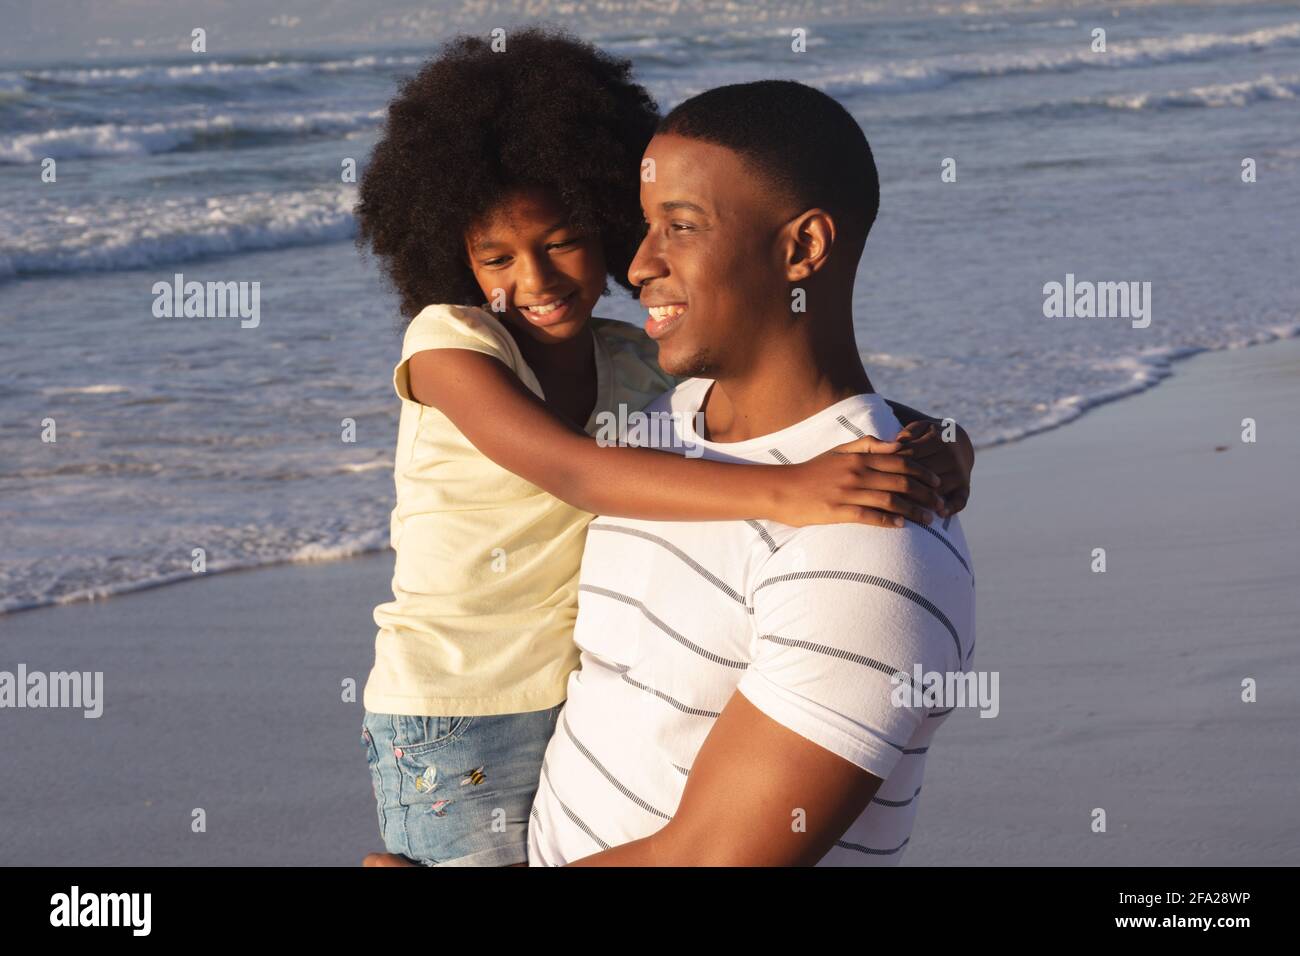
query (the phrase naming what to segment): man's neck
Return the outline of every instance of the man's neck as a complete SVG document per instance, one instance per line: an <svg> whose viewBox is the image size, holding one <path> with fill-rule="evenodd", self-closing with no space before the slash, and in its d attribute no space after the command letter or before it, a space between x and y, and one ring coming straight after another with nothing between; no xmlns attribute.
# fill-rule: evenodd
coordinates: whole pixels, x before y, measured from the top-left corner
<svg viewBox="0 0 1300 956"><path fill-rule="evenodd" d="M849 323L838 326L849 330L846 337L819 339L797 328L795 333L778 341L765 342L750 367L733 374L719 372L703 407L707 440L730 443L774 433L806 419L850 396L874 391L857 351Z"/></svg>

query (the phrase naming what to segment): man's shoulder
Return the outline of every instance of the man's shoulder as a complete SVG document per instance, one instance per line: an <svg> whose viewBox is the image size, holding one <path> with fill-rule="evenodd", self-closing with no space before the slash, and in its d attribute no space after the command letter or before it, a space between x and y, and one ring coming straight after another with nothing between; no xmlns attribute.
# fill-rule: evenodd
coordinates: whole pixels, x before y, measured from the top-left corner
<svg viewBox="0 0 1300 956"><path fill-rule="evenodd" d="M848 441L870 435L886 440L891 440L901 428L901 424L884 396L873 392L853 396L825 411L824 424L828 436Z"/></svg>
<svg viewBox="0 0 1300 956"><path fill-rule="evenodd" d="M891 585L912 590L954 589L962 597L973 588L973 565L959 520L954 517L925 525L908 520L902 528L882 528L863 524L845 523L804 527L773 535L777 546L768 556L763 569L763 579L806 572L805 577L858 579L884 587Z"/></svg>
<svg viewBox="0 0 1300 956"><path fill-rule="evenodd" d="M855 652L882 644L909 648L925 660L961 670L974 647L974 570L959 523L954 517L945 528L942 521L929 526L908 521L902 528L885 528L849 523L801 528L775 540L778 545L752 576L747 596L758 627L772 629L785 636L839 633Z"/></svg>

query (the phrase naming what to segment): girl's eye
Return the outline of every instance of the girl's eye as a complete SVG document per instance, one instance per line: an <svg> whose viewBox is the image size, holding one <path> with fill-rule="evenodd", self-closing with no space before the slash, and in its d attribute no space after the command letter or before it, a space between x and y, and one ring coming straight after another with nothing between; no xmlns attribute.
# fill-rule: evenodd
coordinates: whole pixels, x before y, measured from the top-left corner
<svg viewBox="0 0 1300 956"><path fill-rule="evenodd" d="M581 237L572 238L549 244L547 248L564 248L575 244L581 241Z"/></svg>
<svg viewBox="0 0 1300 956"><path fill-rule="evenodd" d="M507 261L507 257L498 257L483 262L482 265L486 267L494 267L502 265Z"/></svg>

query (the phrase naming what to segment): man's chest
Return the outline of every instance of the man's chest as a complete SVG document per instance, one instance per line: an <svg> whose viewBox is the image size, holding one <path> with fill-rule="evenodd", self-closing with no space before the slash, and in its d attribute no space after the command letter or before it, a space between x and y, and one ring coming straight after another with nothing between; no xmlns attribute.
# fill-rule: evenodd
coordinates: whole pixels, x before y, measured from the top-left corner
<svg viewBox="0 0 1300 956"><path fill-rule="evenodd" d="M756 522L646 522L600 517L589 525L581 578L575 639L582 651L596 656L605 667L623 671L625 680L636 681L649 693L669 696L671 705L708 710L720 709L754 657L756 636L750 596L767 555L778 545L772 532Z"/></svg>

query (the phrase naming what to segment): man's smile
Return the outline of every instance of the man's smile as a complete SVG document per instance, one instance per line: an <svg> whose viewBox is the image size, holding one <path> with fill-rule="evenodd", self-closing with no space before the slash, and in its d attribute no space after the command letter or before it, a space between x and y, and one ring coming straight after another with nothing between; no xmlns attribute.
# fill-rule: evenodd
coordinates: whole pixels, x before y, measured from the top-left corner
<svg viewBox="0 0 1300 956"><path fill-rule="evenodd" d="M662 338L678 325L687 311L687 305L682 302L672 302L652 305L645 302L648 311L648 320L646 326L646 332L649 337L656 340Z"/></svg>

